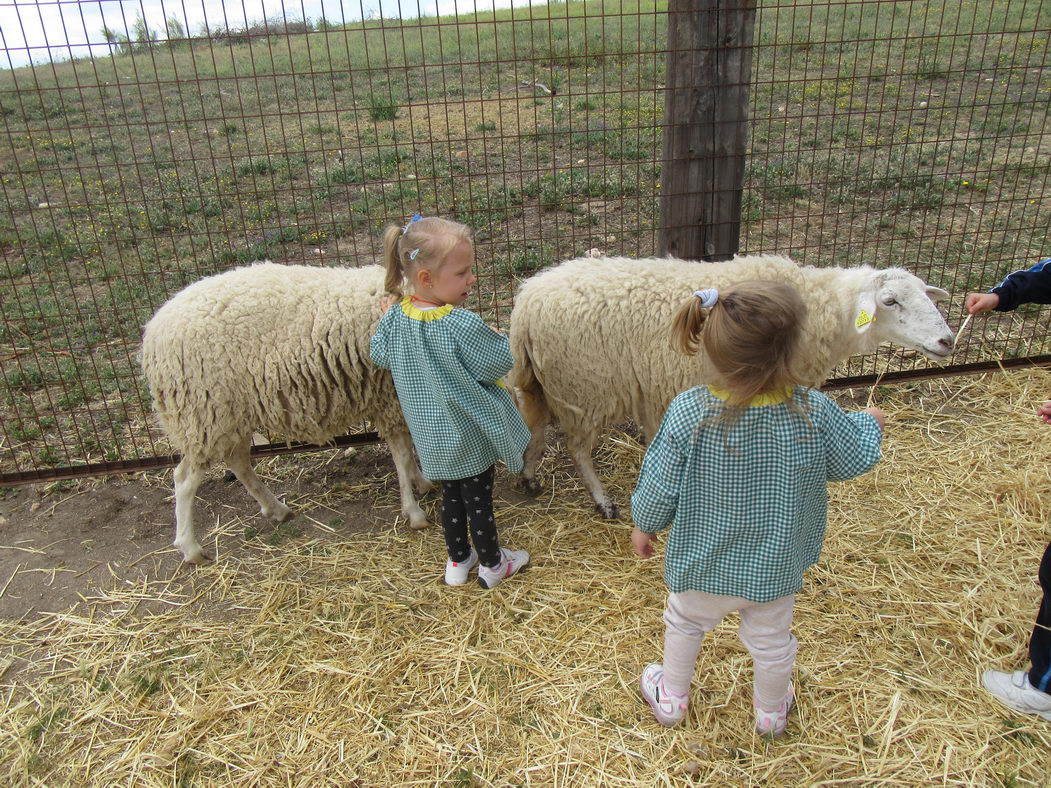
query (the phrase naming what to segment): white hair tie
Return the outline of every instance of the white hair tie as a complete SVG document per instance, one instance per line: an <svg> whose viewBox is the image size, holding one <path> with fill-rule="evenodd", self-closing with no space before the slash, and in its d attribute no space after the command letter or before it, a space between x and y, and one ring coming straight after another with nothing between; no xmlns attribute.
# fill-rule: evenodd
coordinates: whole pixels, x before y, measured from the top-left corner
<svg viewBox="0 0 1051 788"><path fill-rule="evenodd" d="M700 300L702 308L710 309L715 306L718 301L719 294L717 289L713 288L694 291L693 295Z"/></svg>
<svg viewBox="0 0 1051 788"><path fill-rule="evenodd" d="M417 213L403 226L401 233L404 236L407 232L411 224L424 218L422 215Z"/></svg>

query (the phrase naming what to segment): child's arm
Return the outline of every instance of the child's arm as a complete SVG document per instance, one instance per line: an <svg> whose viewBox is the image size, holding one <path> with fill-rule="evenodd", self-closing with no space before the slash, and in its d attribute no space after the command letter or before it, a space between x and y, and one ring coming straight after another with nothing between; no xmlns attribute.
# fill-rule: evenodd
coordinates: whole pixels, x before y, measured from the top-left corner
<svg viewBox="0 0 1051 788"><path fill-rule="evenodd" d="M667 528L673 521L678 503L679 492L685 459L680 443L679 434L691 434L692 429L681 430L675 401L663 419L661 426L646 452L637 485L632 497L632 518L636 526L631 537L634 549L642 557L652 556L653 533Z"/></svg>
<svg viewBox="0 0 1051 788"><path fill-rule="evenodd" d="M859 412L846 413L827 396L814 392L814 404L820 408L819 423L825 435L826 457L826 476L831 481L844 481L865 473L877 464L880 458L880 445L882 438L882 412L874 408Z"/></svg>
<svg viewBox="0 0 1051 788"><path fill-rule="evenodd" d="M466 310L457 310L463 313L460 317L457 334L460 362L475 381L490 383L497 381L512 368L514 360L511 354L508 337L491 328L477 315Z"/></svg>
<svg viewBox="0 0 1051 788"><path fill-rule="evenodd" d="M1038 416L1046 423L1051 424L1051 401L1045 401L1038 410Z"/></svg>
<svg viewBox="0 0 1051 788"><path fill-rule="evenodd" d="M373 364L384 369L390 369L390 364L388 344L388 336L385 322L382 317L375 333L370 342L370 358Z"/></svg>
<svg viewBox="0 0 1051 788"><path fill-rule="evenodd" d="M631 540L634 552L643 559L652 557L654 552L653 543L657 538L654 534L645 532L641 530L636 525L631 534Z"/></svg>
<svg viewBox="0 0 1051 788"><path fill-rule="evenodd" d="M1010 311L1025 303L1051 304L1051 258L1042 261L1027 269L1013 272L987 293L971 293L966 297L965 306L969 314L975 314L993 309L997 311Z"/></svg>

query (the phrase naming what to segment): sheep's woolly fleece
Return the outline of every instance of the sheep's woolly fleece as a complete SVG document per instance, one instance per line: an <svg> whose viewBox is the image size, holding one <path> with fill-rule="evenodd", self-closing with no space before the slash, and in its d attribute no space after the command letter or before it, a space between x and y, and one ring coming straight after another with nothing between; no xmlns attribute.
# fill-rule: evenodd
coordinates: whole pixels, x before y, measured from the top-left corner
<svg viewBox="0 0 1051 788"><path fill-rule="evenodd" d="M751 279L786 282L796 286L810 310L802 332L801 372L809 384L818 385L850 354L870 351L876 344L871 332L861 336L853 327L858 291L873 269L862 267L852 269L800 267L788 258L771 255L739 257L731 262L708 264L669 259L582 258L559 265L527 280L519 291L511 320L510 339L517 364L510 377L516 386L529 392L533 373L539 379L550 407L566 431L581 437L626 418L633 418L652 435L665 408L676 394L709 378L709 367L702 351L695 359L685 357L670 348L671 317L693 290L701 287L721 289Z"/></svg>
<svg viewBox="0 0 1051 788"><path fill-rule="evenodd" d="M385 274L382 267L330 268L260 263L206 278L187 287L163 305L145 327L141 360L159 418L175 449L203 468L222 461L258 431L284 439L320 443L347 432L367 418L381 434L405 428L390 375L369 363L369 343L380 316Z"/></svg>
<svg viewBox="0 0 1051 788"><path fill-rule="evenodd" d="M865 787L1047 788L1051 724L1001 707L978 683L982 669L1022 669L1039 594L1035 573L1051 521L1051 428L1035 419L1036 404L1051 392L1051 373L1038 370L879 388L875 400L889 415L883 463L860 479L831 487L830 523L822 560L808 574L796 608L798 702L785 737L770 744L752 734L751 667L732 617L704 640L686 719L677 729L660 727L637 692L639 671L660 655L664 593L659 561L640 561L629 551L630 522L598 522L564 455L553 455L540 468L549 496L526 502L510 493L506 476L498 477L496 509L503 541L531 552L534 566L491 592L443 586L444 549L439 528L410 533L395 521L399 503L393 470L385 482L350 476L336 487L318 481L354 464L336 451L263 460L260 471L302 499L301 534L279 545L267 544L272 528L238 508L219 510L211 536L223 559L193 572L167 564L140 583L84 592L85 602L67 612L0 625L0 784L24 786L356 786L589 787L598 786ZM596 458L604 481L622 498L633 488L643 449L627 435L615 432ZM870 392L834 392L847 408L863 405ZM358 506L373 522L333 522ZM151 474L143 481L161 486L171 477Z"/></svg>

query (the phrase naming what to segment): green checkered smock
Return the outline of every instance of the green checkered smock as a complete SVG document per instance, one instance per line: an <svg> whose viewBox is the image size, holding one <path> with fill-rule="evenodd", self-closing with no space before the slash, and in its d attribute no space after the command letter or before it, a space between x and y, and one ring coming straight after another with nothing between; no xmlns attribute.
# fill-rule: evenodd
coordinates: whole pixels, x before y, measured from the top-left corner
<svg viewBox="0 0 1051 788"><path fill-rule="evenodd" d="M530 434L509 393L499 380L514 365L507 338L486 325L477 314L448 305L431 310L418 309L408 296L385 312L371 341L370 354L374 364L391 370L399 400L414 442L424 476L432 480L459 480L485 471L500 458L512 473L520 471Z"/></svg>
<svg viewBox="0 0 1051 788"><path fill-rule="evenodd" d="M871 469L880 459L881 430L872 414L846 413L822 392L798 388L781 396L764 395L763 404L752 403L730 428L710 422L698 428L701 421L718 414L725 402L705 386L683 392L672 401L643 461L640 478L632 498L632 517L640 530L650 533L671 527L665 550L665 580L672 593L693 590L766 602L800 591L804 570L819 560L827 519L827 482L851 479ZM806 417L791 408L789 396L807 413Z"/></svg>

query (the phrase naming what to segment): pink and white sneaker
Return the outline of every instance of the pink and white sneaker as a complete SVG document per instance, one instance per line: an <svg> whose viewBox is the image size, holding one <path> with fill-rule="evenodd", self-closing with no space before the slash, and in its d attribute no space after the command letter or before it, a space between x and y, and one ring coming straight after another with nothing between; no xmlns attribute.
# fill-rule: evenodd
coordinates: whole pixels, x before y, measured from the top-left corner
<svg viewBox="0 0 1051 788"><path fill-rule="evenodd" d="M786 695L776 711L768 712L760 709L753 699L756 721L756 731L759 735L770 738L776 738L782 735L787 727L787 718L794 705L795 696L794 687L790 684Z"/></svg>
<svg viewBox="0 0 1051 788"><path fill-rule="evenodd" d="M478 582L483 588L490 589L494 588L504 580L515 574L526 566L529 561L529 553L524 550L510 550L500 547L501 561L498 566L492 568L481 565L478 569Z"/></svg>
<svg viewBox="0 0 1051 788"><path fill-rule="evenodd" d="M448 558L445 571L445 584L452 586L456 586L463 585L467 582L469 573L474 566L478 564L479 557L475 550L472 548L468 558L463 561L455 562Z"/></svg>
<svg viewBox="0 0 1051 788"><path fill-rule="evenodd" d="M664 686L663 675L663 664L653 663L646 666L640 679L640 692L642 696L648 703L655 717L660 724L669 727L676 725L682 720L686 713L688 704L688 696L668 692Z"/></svg>

